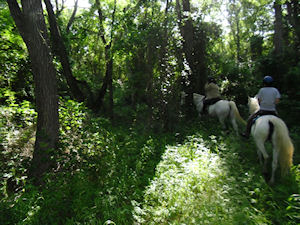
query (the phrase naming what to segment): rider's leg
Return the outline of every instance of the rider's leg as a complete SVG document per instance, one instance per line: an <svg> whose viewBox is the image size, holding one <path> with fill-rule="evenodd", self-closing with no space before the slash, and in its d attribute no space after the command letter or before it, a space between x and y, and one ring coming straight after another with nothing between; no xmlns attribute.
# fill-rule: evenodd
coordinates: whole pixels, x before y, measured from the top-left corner
<svg viewBox="0 0 300 225"><path fill-rule="evenodd" d="M259 115L260 111L257 112L251 115L250 116L248 119L245 132L243 133L242 134L243 137L248 138L249 138L251 130L251 128L253 124L253 119L257 116Z"/></svg>

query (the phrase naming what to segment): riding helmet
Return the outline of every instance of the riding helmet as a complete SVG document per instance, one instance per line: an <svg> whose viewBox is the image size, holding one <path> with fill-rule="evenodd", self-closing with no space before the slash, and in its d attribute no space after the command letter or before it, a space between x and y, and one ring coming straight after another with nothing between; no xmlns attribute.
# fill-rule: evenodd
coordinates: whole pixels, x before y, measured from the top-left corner
<svg viewBox="0 0 300 225"><path fill-rule="evenodd" d="M265 76L263 79L263 83L267 84L271 84L273 82L273 78L270 76Z"/></svg>
<svg viewBox="0 0 300 225"><path fill-rule="evenodd" d="M211 77L208 77L207 81L209 82L207 83L216 83L216 82L215 78Z"/></svg>

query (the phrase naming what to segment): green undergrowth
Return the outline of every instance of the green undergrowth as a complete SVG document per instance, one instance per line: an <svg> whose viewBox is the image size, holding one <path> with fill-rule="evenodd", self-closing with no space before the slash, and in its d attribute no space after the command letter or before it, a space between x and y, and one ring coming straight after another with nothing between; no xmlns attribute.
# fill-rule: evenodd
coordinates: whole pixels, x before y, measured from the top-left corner
<svg viewBox="0 0 300 225"><path fill-rule="evenodd" d="M299 137L295 131L291 133L296 147L295 154L295 165L290 176L282 179L277 176L276 186L268 186L261 173L261 168L257 161L255 146L252 140L245 141L231 133L223 133L215 120L211 119L203 121L195 120L179 122L173 132L155 132L145 128L142 124L112 124L109 120L95 116L82 105L69 100L60 100L60 147L54 156L58 165L45 176L45 184L41 189L32 185L26 176L26 169L30 160L30 147L26 142L33 142L32 129L25 130L34 122L35 116L28 117L25 108L31 109L29 105L24 105L22 112L16 113L18 106L1 122L4 127L1 131L1 137L5 144L0 154L1 166L0 175L1 179L0 224L173 224L299 224L299 186L300 182L298 153ZM12 125L20 123L17 121L28 121L20 126ZM27 154L22 154L25 145ZM15 130L19 133L13 136Z"/></svg>
<svg viewBox="0 0 300 225"><path fill-rule="evenodd" d="M256 210L250 203L249 193L243 188L253 182L253 172L249 171L243 174L243 179L240 179L242 167L237 163L233 164L230 163L239 161L237 154L233 152L220 155L220 151L228 151L224 146L212 146L204 141L200 134L189 137L183 145L169 146L163 156L161 161L157 167L157 173L154 179L146 190L144 202L141 206L137 203L135 209L135 217L138 223L151 224L257 224L266 224L268 221L261 211ZM255 188L262 186L259 182L254 184Z"/></svg>
<svg viewBox="0 0 300 225"><path fill-rule="evenodd" d="M249 154L248 148L235 137L231 136L225 138L212 135L207 136L199 132L189 137L182 145L168 146L157 168L156 174L150 185L146 188L143 202L134 202L135 207L134 214L136 224L299 224L299 173L294 172L291 177L279 180L276 186L270 187L261 175L260 168L256 165L250 165L257 159ZM237 142L241 144L231 144ZM245 150L245 152L238 151Z"/></svg>

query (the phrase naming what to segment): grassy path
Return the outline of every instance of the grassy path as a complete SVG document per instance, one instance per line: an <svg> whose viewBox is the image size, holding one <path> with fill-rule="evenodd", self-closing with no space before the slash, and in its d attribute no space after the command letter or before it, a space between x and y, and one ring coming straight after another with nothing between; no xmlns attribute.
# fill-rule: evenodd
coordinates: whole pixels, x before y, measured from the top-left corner
<svg viewBox="0 0 300 225"><path fill-rule="evenodd" d="M213 130L202 127L202 131L188 137L184 143L173 146L168 146L162 157L162 161L157 165L155 177L146 189L143 203L134 202L135 208L134 215L136 224L257 224L299 224L299 171L289 178L280 180L274 188L268 186L261 175L260 167L256 162L255 146L252 141L243 142L238 138L230 135L217 137L207 134ZM298 174L298 184L296 180L296 174Z"/></svg>
<svg viewBox="0 0 300 225"><path fill-rule="evenodd" d="M221 134L218 124L195 121L178 126L178 131L156 134L139 127L113 126L105 119L89 117L80 107L72 107L77 109L75 117L70 112L62 113L63 124L61 130L61 150L55 157L60 166L58 171L48 173L46 186L39 189L27 183L24 175L27 159L23 159L18 149L2 151L0 155L1 163L0 177L3 178L0 189L0 224L115 224L119 225L142 224L250 224L299 224L300 199L299 195L300 179L299 167L295 167L292 176L281 180L273 187L268 186L261 175L261 169L257 162L254 144L251 140L246 142L231 134ZM18 189L14 193L8 192L8 178L16 181Z"/></svg>
<svg viewBox="0 0 300 225"><path fill-rule="evenodd" d="M216 139L212 138L211 142L205 142L200 134L189 137L183 145L169 146L163 156L161 161L157 167L156 177L147 188L145 192L144 202L141 204L135 202L135 218L137 223L142 224L268 224L268 220L264 213L254 208L251 202L251 194L252 190L247 190L247 186L253 182L254 171L249 171L242 175L243 171L239 163L239 157L223 145L217 143ZM254 184L254 190L264 183Z"/></svg>

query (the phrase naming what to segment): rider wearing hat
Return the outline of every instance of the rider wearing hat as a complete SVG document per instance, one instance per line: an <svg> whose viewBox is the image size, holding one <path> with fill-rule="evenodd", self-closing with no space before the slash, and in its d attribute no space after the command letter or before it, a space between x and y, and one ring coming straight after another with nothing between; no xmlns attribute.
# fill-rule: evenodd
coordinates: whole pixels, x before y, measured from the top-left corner
<svg viewBox="0 0 300 225"><path fill-rule="evenodd" d="M249 117L247 124L245 133L241 135L247 138L248 138L250 134L251 130L251 126L252 126L256 117L264 115L273 115L278 116L276 109L276 104L278 104L280 99L280 94L278 90L274 87L273 86L273 78L270 76L265 76L263 79L263 83L264 87L260 89L256 97L257 98L259 103L260 109Z"/></svg>
<svg viewBox="0 0 300 225"><path fill-rule="evenodd" d="M208 80L208 82L206 83L204 88L205 92L205 99L203 103L203 112L205 112L205 110L208 106L213 104L222 99L221 98L221 97L218 85L216 83L215 79L213 77L209 77Z"/></svg>

